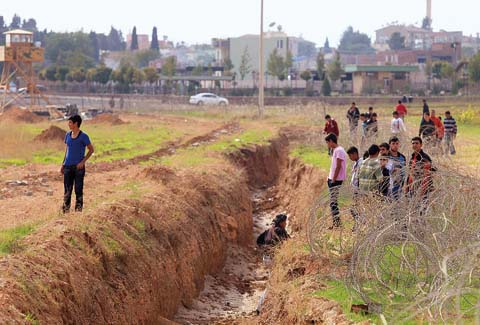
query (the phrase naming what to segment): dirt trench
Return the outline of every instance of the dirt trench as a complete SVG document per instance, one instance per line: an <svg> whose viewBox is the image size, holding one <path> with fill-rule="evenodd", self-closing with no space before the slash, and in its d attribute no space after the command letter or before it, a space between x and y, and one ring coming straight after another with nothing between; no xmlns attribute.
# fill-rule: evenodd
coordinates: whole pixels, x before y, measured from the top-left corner
<svg viewBox="0 0 480 325"><path fill-rule="evenodd" d="M199 175L192 172L175 172L163 167L150 167L138 178L146 177L158 180L158 191L142 199L117 202L94 213L53 221L22 241L14 254L0 260L0 319L7 323L22 324L29 320L37 320L42 324L230 324L253 313L259 298L267 285L268 270L261 261L262 255L255 249L254 237L266 228L276 213L284 210L291 215L290 227L300 229L301 219L295 215L304 213L303 205L307 206L311 196L317 190L304 175L316 178L297 161L288 158L288 138L281 136L269 145L244 148L228 156L233 165L226 165L223 169Z"/></svg>

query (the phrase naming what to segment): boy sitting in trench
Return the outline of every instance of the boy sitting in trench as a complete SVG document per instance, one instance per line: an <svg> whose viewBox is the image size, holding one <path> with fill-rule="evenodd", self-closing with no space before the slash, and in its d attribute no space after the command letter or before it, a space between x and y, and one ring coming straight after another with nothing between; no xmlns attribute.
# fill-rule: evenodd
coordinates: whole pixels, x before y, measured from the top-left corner
<svg viewBox="0 0 480 325"><path fill-rule="evenodd" d="M287 214L278 214L272 222L272 226L261 234L259 236L257 239L257 243L260 247L264 245L274 246L281 242L290 238L289 234L286 230L287 218Z"/></svg>

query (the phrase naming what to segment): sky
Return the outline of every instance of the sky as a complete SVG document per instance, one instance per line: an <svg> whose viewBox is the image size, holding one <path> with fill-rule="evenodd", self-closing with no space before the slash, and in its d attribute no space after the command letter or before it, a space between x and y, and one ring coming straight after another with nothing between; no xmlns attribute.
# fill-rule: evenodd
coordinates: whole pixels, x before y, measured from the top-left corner
<svg viewBox="0 0 480 325"><path fill-rule="evenodd" d="M156 1L138 0L133 1L89 0L76 1L58 0L25 0L19 1L1 0L0 13L9 24L15 12L23 19L35 18L39 28L61 32L83 30L87 32L93 30L99 33L108 33L112 25L127 35L136 25L138 34L151 34L153 26L157 26L159 38L165 35L175 42L185 41L189 44L208 43L215 37L236 37L245 34L259 34L260 0L160 0ZM265 22L266 26L273 22L281 26L291 36L301 36L321 47L328 36L331 46L337 45L344 30L350 25L355 29L368 34L373 42L375 30L393 22L412 24L419 24L426 15L426 0L399 0L395 1L377 0L264 0ZM463 31L465 35L476 35L480 30L480 21L478 17L480 10L480 0L432 0L433 30Z"/></svg>

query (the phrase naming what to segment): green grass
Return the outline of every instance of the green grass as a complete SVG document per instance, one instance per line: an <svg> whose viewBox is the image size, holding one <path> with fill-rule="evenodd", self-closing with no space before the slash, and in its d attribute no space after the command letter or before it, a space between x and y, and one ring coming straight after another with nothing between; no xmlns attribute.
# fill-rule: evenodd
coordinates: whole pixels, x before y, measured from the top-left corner
<svg viewBox="0 0 480 325"><path fill-rule="evenodd" d="M25 315L25 321L28 323L26 324L37 325L41 323L39 321L33 313L29 312Z"/></svg>
<svg viewBox="0 0 480 325"><path fill-rule="evenodd" d="M17 227L0 231L0 256L6 255L14 252L18 247L18 242L23 238L31 233L35 230L35 226L31 225L23 225L18 227Z"/></svg>
<svg viewBox="0 0 480 325"><path fill-rule="evenodd" d="M240 134L232 135L219 138L221 139L214 143L206 145L203 144L197 147L192 147L178 151L174 156L165 157L160 159L159 163L166 166L185 168L202 166L219 162L221 157L219 154L228 153L246 145L251 144L263 145L268 143L268 139L272 138L272 132L264 129L250 129Z"/></svg>
<svg viewBox="0 0 480 325"><path fill-rule="evenodd" d="M100 125L86 125L81 129L88 134L95 148L95 152L90 161L93 162L109 162L124 159L129 159L137 156L151 153L161 148L165 142L169 141L181 136L183 132L169 128L164 125L151 123L146 124L137 123L112 126ZM0 168L3 168L14 165L20 166L29 163L38 163L42 164L61 163L64 156L64 145L57 143L57 145L41 144L34 146L31 143L36 135L40 134L48 125L35 126L37 125L22 125L14 132L18 132L18 136L28 142L32 147L30 157L11 157L0 159Z"/></svg>
<svg viewBox="0 0 480 325"><path fill-rule="evenodd" d="M376 315L364 315L351 312L351 304L363 304L364 302L359 298L354 297L349 291L345 285L341 282L336 280L330 280L326 282L328 288L321 290L317 291L313 294L318 297L322 297L331 300L335 301L339 303L344 313L349 320L357 322L366 321L370 320L374 322L379 323L379 317Z"/></svg>
<svg viewBox="0 0 480 325"><path fill-rule="evenodd" d="M9 159L0 159L0 169L3 168L5 168L11 166L22 166L26 164L27 162L27 160L26 159L16 158L13 158Z"/></svg>
<svg viewBox="0 0 480 325"><path fill-rule="evenodd" d="M250 129L245 131L239 135L229 136L225 139L221 141L216 142L205 147L206 150L221 152L230 152L241 147L246 145L251 144L261 145L268 144L268 140L272 137L272 132L268 130Z"/></svg>
<svg viewBox="0 0 480 325"><path fill-rule="evenodd" d="M327 149L320 149L309 146L301 145L293 149L291 156L300 158L304 163L320 168L326 171L328 171L330 167L331 162L331 158L328 154Z"/></svg>

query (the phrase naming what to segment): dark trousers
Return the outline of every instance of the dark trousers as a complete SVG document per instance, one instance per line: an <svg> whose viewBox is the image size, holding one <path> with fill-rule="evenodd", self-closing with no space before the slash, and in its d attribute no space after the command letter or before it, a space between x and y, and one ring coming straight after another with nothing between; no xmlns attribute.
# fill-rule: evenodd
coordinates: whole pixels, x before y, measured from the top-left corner
<svg viewBox="0 0 480 325"><path fill-rule="evenodd" d="M338 205L338 200L340 189L341 184L342 185L343 181L337 181L333 182L332 180L328 179L328 184L330 199L330 208L332 213L333 223L334 226L340 226L340 213Z"/></svg>
<svg viewBox="0 0 480 325"><path fill-rule="evenodd" d="M83 188L85 172L85 169L79 169L75 165L71 166L64 166L64 194L63 213L70 211L71 202L71 198L73 189L75 190L76 201L75 206L75 211L82 211L83 205Z"/></svg>

